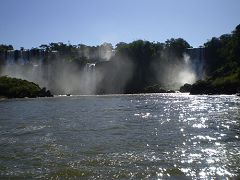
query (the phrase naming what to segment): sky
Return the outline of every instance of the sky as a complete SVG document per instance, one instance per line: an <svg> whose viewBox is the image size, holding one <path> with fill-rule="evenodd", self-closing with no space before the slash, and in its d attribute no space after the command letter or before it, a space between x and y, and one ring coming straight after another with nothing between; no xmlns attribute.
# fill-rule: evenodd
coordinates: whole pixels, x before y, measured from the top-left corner
<svg viewBox="0 0 240 180"><path fill-rule="evenodd" d="M119 42L130 42L140 39L158 42L164 42L168 39L173 38L184 38L192 47L197 47L204 44L205 42L213 37L218 37L223 34L231 33L240 22L240 0L0 0L0 44L11 44L16 49L23 47L28 49L53 42L59 42L75 44L84 44L94 46L107 42L111 43L114 45Z"/></svg>

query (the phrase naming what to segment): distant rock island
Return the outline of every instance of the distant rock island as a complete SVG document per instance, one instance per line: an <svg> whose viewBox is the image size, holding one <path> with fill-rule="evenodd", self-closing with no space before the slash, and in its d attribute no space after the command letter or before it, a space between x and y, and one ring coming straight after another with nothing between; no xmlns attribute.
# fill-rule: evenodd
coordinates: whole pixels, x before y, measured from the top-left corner
<svg viewBox="0 0 240 180"><path fill-rule="evenodd" d="M53 96L49 90L46 90L46 88L40 88L39 85L35 84L35 83L20 79L8 77L6 76L1 76L0 79L0 97L5 98L22 98L29 97L27 98L44 97L51 97Z"/></svg>

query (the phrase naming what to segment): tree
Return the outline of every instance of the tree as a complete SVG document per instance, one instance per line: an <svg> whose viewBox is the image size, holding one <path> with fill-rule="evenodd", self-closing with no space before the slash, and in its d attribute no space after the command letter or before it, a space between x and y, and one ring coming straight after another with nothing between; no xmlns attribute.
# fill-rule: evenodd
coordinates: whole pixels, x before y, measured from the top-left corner
<svg viewBox="0 0 240 180"><path fill-rule="evenodd" d="M176 39L172 38L168 40L165 43L165 49L166 49L168 53L172 53L175 56L181 58L179 57L183 57L183 53L187 50L186 49L191 47L188 43L188 42L181 38Z"/></svg>
<svg viewBox="0 0 240 180"><path fill-rule="evenodd" d="M13 46L11 45L7 45L1 44L0 47L0 51L2 51L5 52L3 51L13 50Z"/></svg>
<svg viewBox="0 0 240 180"><path fill-rule="evenodd" d="M38 47L41 49L47 51L49 51L50 47L48 46L49 45L43 44Z"/></svg>

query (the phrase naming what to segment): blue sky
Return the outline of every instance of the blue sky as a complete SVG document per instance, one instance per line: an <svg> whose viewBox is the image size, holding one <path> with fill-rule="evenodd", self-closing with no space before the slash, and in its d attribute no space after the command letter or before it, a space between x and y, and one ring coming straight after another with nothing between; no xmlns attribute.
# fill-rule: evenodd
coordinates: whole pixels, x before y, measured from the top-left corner
<svg viewBox="0 0 240 180"><path fill-rule="evenodd" d="M163 42L168 39L181 37L188 41L193 47L197 47L201 45L213 36L217 37L223 34L231 32L240 22L240 0L1 0L0 5L0 44L12 44L16 50L21 47L29 48L36 47L42 44L47 44L51 42L61 42L75 44L99 45L105 42L109 42L114 45L119 42L130 42L134 40L140 39Z"/></svg>

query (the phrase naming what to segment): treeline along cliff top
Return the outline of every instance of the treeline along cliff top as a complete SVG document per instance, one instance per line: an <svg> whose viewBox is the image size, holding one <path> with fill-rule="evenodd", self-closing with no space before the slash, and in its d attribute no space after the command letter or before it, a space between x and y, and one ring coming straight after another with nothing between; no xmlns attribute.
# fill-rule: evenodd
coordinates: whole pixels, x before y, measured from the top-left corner
<svg viewBox="0 0 240 180"><path fill-rule="evenodd" d="M60 43L55 43L45 44L38 47L27 50L22 47L20 50L14 50L12 45L0 45L0 75L24 79L38 84L42 87L45 87L55 94L94 94L127 93L162 92L164 90L177 90L186 83L194 85L188 86L187 90L194 94L233 94L239 92L240 82L240 24L229 34L225 34L219 37L214 37L206 42L202 47L196 48L192 48L187 41L181 38L175 39L170 39L163 43L157 42L151 42L144 40L137 40L130 43L119 42L114 48L110 43L105 43L99 46L88 46L83 44L75 45ZM187 91L183 87L182 91Z"/></svg>

